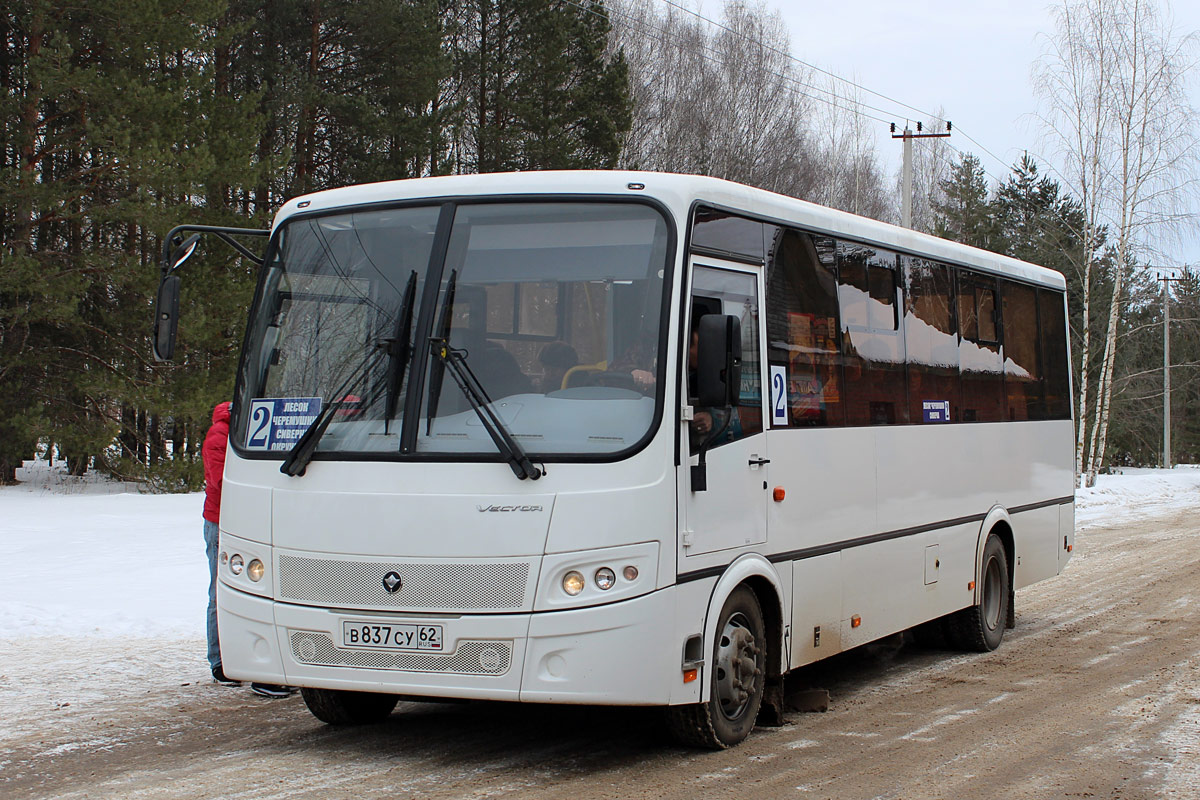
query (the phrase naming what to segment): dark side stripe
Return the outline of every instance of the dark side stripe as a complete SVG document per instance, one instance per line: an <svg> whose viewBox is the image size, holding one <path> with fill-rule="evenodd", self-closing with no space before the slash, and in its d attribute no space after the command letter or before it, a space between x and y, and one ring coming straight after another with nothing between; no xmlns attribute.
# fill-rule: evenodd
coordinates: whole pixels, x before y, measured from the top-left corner
<svg viewBox="0 0 1200 800"><path fill-rule="evenodd" d="M767 556L770 561L774 563L807 559L848 549L914 535L934 530L983 521L987 514L972 515L864 536L821 545L784 552ZM721 575L730 564L726 564L690 571L677 576L676 583L683 583ZM1010 515L1074 502L1074 496L1068 496L1013 507L1007 510Z"/></svg>

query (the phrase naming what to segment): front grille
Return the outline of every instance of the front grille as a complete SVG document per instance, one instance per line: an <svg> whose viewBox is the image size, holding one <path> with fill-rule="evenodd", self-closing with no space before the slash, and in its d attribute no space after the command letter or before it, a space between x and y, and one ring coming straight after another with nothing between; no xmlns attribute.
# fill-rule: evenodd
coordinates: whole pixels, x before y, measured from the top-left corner
<svg viewBox="0 0 1200 800"><path fill-rule="evenodd" d="M439 611L443 612L522 609L531 590L529 584L530 566L528 562L438 563L416 563L366 562L321 559L279 554L279 588L281 600L326 606ZM384 590L382 577L392 570L401 575L403 587L393 595Z"/></svg>
<svg viewBox="0 0 1200 800"><path fill-rule="evenodd" d="M462 641L454 654L436 654L345 649L337 648L330 637L324 634L306 631L289 631L293 655L299 662L312 665L354 667L422 672L454 673L480 675L501 675L507 672L511 664L512 643L501 641Z"/></svg>

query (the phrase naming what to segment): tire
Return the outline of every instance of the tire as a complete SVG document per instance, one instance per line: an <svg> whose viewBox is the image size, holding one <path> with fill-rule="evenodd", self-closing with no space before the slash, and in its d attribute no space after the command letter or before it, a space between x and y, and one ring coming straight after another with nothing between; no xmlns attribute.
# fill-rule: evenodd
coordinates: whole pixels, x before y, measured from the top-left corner
<svg viewBox="0 0 1200 800"><path fill-rule="evenodd" d="M1001 643L1009 616L1011 588L1008 560L1003 544L998 536L989 533L984 550L980 574L979 603L950 615L946 618L946 633L951 643L959 649L980 652L994 651Z"/></svg>
<svg viewBox="0 0 1200 800"><path fill-rule="evenodd" d="M742 742L753 729L764 698L766 637L761 607L753 591L745 586L740 586L728 598L721 611L711 658L705 669L710 685L710 700L702 703L667 708L667 719L670 732L681 744L710 749L724 749Z"/></svg>
<svg viewBox="0 0 1200 800"><path fill-rule="evenodd" d="M304 700L311 713L321 721L331 725L359 725L381 722L389 716L399 700L395 695L377 693L307 688L303 688L301 692Z"/></svg>

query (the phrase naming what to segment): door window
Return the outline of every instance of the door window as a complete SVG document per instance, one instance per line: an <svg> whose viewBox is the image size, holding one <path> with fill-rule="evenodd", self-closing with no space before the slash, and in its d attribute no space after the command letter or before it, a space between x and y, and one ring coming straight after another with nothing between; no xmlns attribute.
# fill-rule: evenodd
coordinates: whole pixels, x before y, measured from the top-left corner
<svg viewBox="0 0 1200 800"><path fill-rule="evenodd" d="M737 404L731 410L694 407L694 418L689 427L689 436L693 452L706 442L711 449L762 432L761 350L759 344L759 308L757 282L755 274L708 267L696 267L693 276L692 302L689 329L688 394L690 403L695 397L695 373L699 320L709 314L733 315L740 319L742 358Z"/></svg>

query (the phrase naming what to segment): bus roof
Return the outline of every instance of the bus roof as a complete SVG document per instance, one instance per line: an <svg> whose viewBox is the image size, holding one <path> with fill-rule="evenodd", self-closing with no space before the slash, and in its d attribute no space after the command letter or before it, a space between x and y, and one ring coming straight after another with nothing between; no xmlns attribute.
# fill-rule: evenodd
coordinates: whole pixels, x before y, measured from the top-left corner
<svg viewBox="0 0 1200 800"><path fill-rule="evenodd" d="M275 227L294 214L425 198L534 195L651 197L663 202L683 219L694 202L836 236L848 238L983 271L1015 277L1061 290L1066 287L1062 273L1017 259L783 195L712 177L655 172L582 170L578 171L538 171L461 175L397 180L344 187L296 197L286 203L275 216Z"/></svg>

